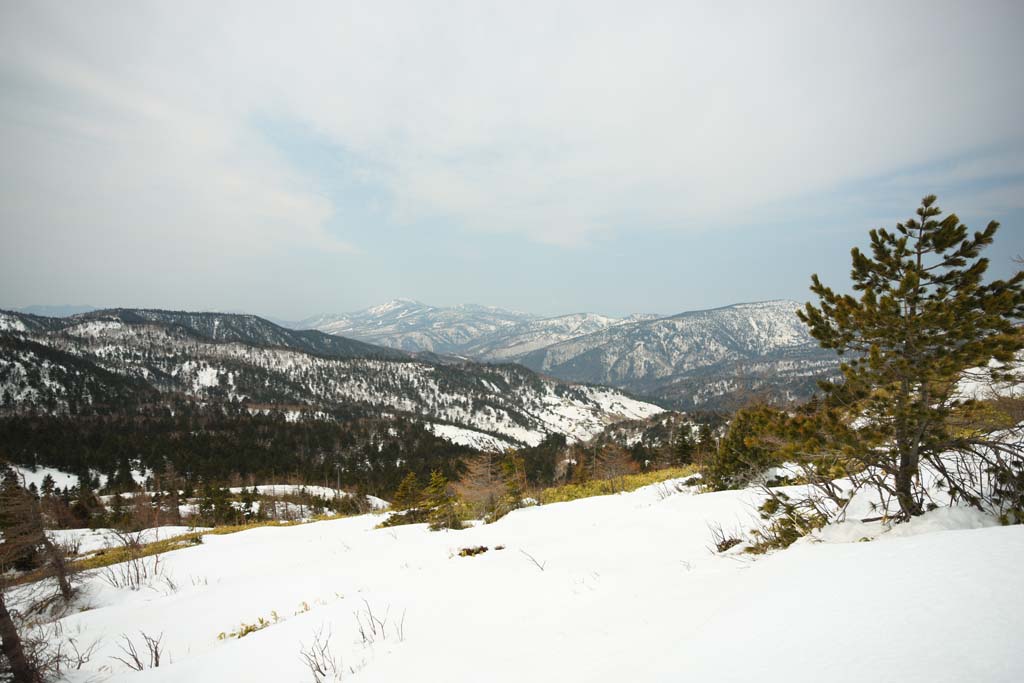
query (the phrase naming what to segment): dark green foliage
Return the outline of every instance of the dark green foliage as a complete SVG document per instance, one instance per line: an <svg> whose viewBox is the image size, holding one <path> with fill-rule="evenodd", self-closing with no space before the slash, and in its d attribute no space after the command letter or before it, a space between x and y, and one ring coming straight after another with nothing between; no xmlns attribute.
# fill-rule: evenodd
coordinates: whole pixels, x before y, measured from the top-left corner
<svg viewBox="0 0 1024 683"><path fill-rule="evenodd" d="M760 517L764 522L761 527L752 531L753 542L747 552L762 554L770 550L786 548L800 538L825 525L829 519L812 502L801 498L793 498L782 491L773 491L769 497L759 508Z"/></svg>
<svg viewBox="0 0 1024 683"><path fill-rule="evenodd" d="M434 531L444 529L462 529L464 525L457 499L450 491L448 480L438 471L433 471L424 493L424 505L429 511L428 516L429 528Z"/></svg>
<svg viewBox="0 0 1024 683"><path fill-rule="evenodd" d="M983 446L983 437L954 433L948 419L959 406L953 390L964 369L986 365L990 359L1011 363L1023 340L1016 323L1024 316L1024 271L1005 281L982 282L989 262L979 254L992 243L999 226L995 221L972 236L954 213L943 218L933 195L924 198L915 218L897 225L895 231L870 230L871 255L852 249L852 286L857 296L836 293L813 276L811 290L821 299L818 307L809 303L799 315L822 346L842 355L842 382L824 384L825 400L815 425L805 425L809 445L821 452L836 453L882 471L888 479L874 482L896 498L903 519L923 513L924 493L917 481L922 462L943 472L942 452L966 453ZM946 480L951 495L979 505L978 495L954 475ZM862 423L854 430L847 426L856 419Z"/></svg>
<svg viewBox="0 0 1024 683"><path fill-rule="evenodd" d="M22 487L20 479L11 468L4 466L0 483L0 532L5 540L0 546L0 573L13 569L23 571L32 569L39 565L41 559L40 550L43 542L41 525L35 525L28 514L34 503L28 490Z"/></svg>
<svg viewBox="0 0 1024 683"><path fill-rule="evenodd" d="M204 487L198 506L199 517L204 525L214 526L228 524L236 524L241 522L240 513L232 506L231 495L227 489L208 484Z"/></svg>
<svg viewBox="0 0 1024 683"><path fill-rule="evenodd" d="M489 521L495 521L509 512L522 506L527 484L525 472L525 465L521 456L515 451L510 451L501 463L502 478L504 482L506 491L505 496L496 507Z"/></svg>
<svg viewBox="0 0 1024 683"><path fill-rule="evenodd" d="M422 498L422 492L417 478L415 473L410 471L402 481L391 500L391 509L399 511L414 508L420 505Z"/></svg>
<svg viewBox="0 0 1024 683"><path fill-rule="evenodd" d="M43 496L48 496L53 495L55 488L55 481L51 474L46 474L43 479L42 482L41 492Z"/></svg>
<svg viewBox="0 0 1024 683"><path fill-rule="evenodd" d="M696 446L692 437L690 428L688 424L683 424L679 429L672 444L672 455L671 464L677 466L691 464Z"/></svg>
<svg viewBox="0 0 1024 683"><path fill-rule="evenodd" d="M411 508L406 510L391 512L378 526L383 528L390 527L407 525L429 523L429 511L425 508Z"/></svg>
<svg viewBox="0 0 1024 683"><path fill-rule="evenodd" d="M704 456L702 472L705 486L716 491L743 487L751 482L766 469L779 463L772 448L765 444L763 437L780 412L765 405L740 410L735 415L717 449Z"/></svg>
<svg viewBox="0 0 1024 683"><path fill-rule="evenodd" d="M1004 524L1024 524L1024 461L1018 461L1017 467L993 467L989 468L993 481L993 488L992 498L996 508L1000 512L1000 521Z"/></svg>
<svg viewBox="0 0 1024 683"><path fill-rule="evenodd" d="M554 482L556 467L559 460L564 458L567 445L566 437L561 434L549 434L541 443L536 446L518 450L517 453L522 462L523 470L528 484L535 486L549 486Z"/></svg>
<svg viewBox="0 0 1024 683"><path fill-rule="evenodd" d="M289 422L281 413L251 415L233 404L203 406L183 400L166 407L158 406L117 416L21 416L0 418L0 438L12 462L43 465L69 472L77 472L92 482L90 470L110 474L109 492L133 490L139 487L130 479L130 469L154 471L165 490L175 485L191 497L191 491L207 482L225 484L233 481L297 481L323 485L338 485L389 499L404 477L411 471L423 482L434 469L453 481L465 472L464 458L473 450L438 438L414 421L363 417L359 413L339 415L338 420L308 420ZM91 492L82 492L75 513L86 525L98 507Z"/></svg>
<svg viewBox="0 0 1024 683"><path fill-rule="evenodd" d="M698 429L698 433L695 450L700 458L702 460L712 454L717 450L717 445L713 429L711 424L707 422L700 422Z"/></svg>

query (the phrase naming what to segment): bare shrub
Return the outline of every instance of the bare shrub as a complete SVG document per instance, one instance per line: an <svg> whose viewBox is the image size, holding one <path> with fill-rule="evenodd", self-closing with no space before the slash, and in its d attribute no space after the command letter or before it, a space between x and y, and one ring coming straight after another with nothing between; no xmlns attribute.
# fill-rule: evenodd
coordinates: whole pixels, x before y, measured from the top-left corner
<svg viewBox="0 0 1024 683"><path fill-rule="evenodd" d="M716 522L708 524L712 538L713 552L722 553L737 545L744 542L742 533L735 531L726 531L720 522Z"/></svg>
<svg viewBox="0 0 1024 683"><path fill-rule="evenodd" d="M390 605L382 618L377 618L368 602L364 599L365 610L358 610L355 614L359 634L364 645L372 645L379 640L387 640L386 624L390 613Z"/></svg>
<svg viewBox="0 0 1024 683"><path fill-rule="evenodd" d="M333 655L330 645L332 634L329 627L322 626L313 633L313 641L309 647L301 646L300 657L310 671L315 683L325 683L329 681L340 681L342 670L339 660Z"/></svg>
<svg viewBox="0 0 1024 683"><path fill-rule="evenodd" d="M158 581L164 583L171 592L177 591L178 587L176 583L166 572L159 553L148 557L143 556L144 550L140 532L115 532L120 542L120 546L127 556L125 561L105 567L100 570L100 577L113 588L126 588L136 591L145 586L151 586Z"/></svg>
<svg viewBox="0 0 1024 683"><path fill-rule="evenodd" d="M48 622L33 620L23 624L25 635L22 641L26 656L43 681L61 678L65 672L81 670L91 659L100 641L92 640L87 643L75 637L66 637L60 621Z"/></svg>
<svg viewBox="0 0 1024 683"><path fill-rule="evenodd" d="M145 651L141 652L132 640L127 634L122 634L123 644L118 645L125 657L110 656L115 660L120 662L135 671L141 671L147 668L159 668L162 655L162 633L158 636L154 637L140 631Z"/></svg>

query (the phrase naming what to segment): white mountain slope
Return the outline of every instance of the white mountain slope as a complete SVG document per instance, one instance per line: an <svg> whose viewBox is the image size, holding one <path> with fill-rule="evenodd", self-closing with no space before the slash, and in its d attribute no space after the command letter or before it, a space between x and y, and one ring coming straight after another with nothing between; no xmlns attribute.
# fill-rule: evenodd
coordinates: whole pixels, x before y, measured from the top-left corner
<svg viewBox="0 0 1024 683"><path fill-rule="evenodd" d="M428 351L439 353L457 353L468 344L532 320L534 316L491 307L468 305L447 308L432 306L408 299L397 299L386 303L348 314L318 316L294 323L297 328L316 329L325 332L411 352Z"/></svg>
<svg viewBox="0 0 1024 683"><path fill-rule="evenodd" d="M295 342L302 347L265 346L238 341L216 341L189 328L132 314L110 319L106 317L69 319L56 329L33 332L23 329L0 336L0 396L14 404L52 412L73 412L71 406L131 399L140 394L147 401L157 393L183 393L201 400L245 401L257 406L276 405L313 412L355 405L380 413L397 411L430 423L454 426L461 430L442 429L436 433L457 442L503 446L509 442L534 445L551 433L565 434L571 441L589 439L617 420L642 419L663 411L660 407L628 397L613 389L571 385L540 377L520 366L466 363L436 364L418 361L372 357L331 357L307 350L325 348L302 337ZM218 315L218 328L239 322L239 316ZM321 335L343 347L339 353L348 353L348 340Z"/></svg>
<svg viewBox="0 0 1024 683"><path fill-rule="evenodd" d="M315 316L292 324L295 328L312 329L411 352L425 351L463 356L477 360L502 361L568 339L592 333L626 321L631 321L651 316L636 315L625 319L591 313L577 313L551 317L545 317L476 305L463 305L452 307L436 307L406 299L397 299L386 303L353 313Z"/></svg>
<svg viewBox="0 0 1024 683"><path fill-rule="evenodd" d="M806 398L815 387L815 380L835 370L835 355L821 350L794 313L801 305L793 301L766 301L684 313L667 317L637 315L621 318L585 313L545 318L474 306L438 308L402 299L355 314L303 321L306 326L394 348L412 351L427 350L485 361L512 361L561 379L610 385L666 400L683 409L724 407L755 391L780 399Z"/></svg>
<svg viewBox="0 0 1024 683"><path fill-rule="evenodd" d="M774 381L795 394L803 384L813 384L813 379L834 367L834 354L822 351L795 313L800 304L792 301L767 301L685 313L670 317L613 326L601 331L555 344L518 357L517 361L533 369L564 379L612 385L638 393L676 400L688 407L699 407L733 391L756 390Z"/></svg>
<svg viewBox="0 0 1024 683"><path fill-rule="evenodd" d="M267 527L224 536L206 535L202 544L160 556L161 574L136 591L111 587L99 574L87 578L79 599L84 611L73 610L61 620L63 634L97 646L90 662L66 675L70 682L248 681L253 683L315 680L300 653L325 642L339 676L321 679L380 683L415 679L434 683L552 681L602 683L633 681L758 681L762 683L831 683L970 681L1009 683L1024 680L1024 659L1018 639L1024 592L1016 589L1024 559L1024 526L998 527L993 519L972 510L940 509L888 533L863 532L872 542L803 542L764 557L710 553L708 524L717 522L728 528L748 523L758 494L748 490L696 495L657 485L629 493L517 510L495 523L457 532L428 532L424 525L377 529L378 515L278 528ZM163 637L161 667L135 673L119 662L125 634L141 647L140 633ZM229 635L263 619L265 626L240 638ZM459 548L487 546L482 555L459 557Z"/></svg>
<svg viewBox="0 0 1024 683"><path fill-rule="evenodd" d="M513 359L535 350L569 339L594 333L622 323L622 319L591 313L577 313L525 322L466 345L460 352L465 355L475 359L496 361Z"/></svg>

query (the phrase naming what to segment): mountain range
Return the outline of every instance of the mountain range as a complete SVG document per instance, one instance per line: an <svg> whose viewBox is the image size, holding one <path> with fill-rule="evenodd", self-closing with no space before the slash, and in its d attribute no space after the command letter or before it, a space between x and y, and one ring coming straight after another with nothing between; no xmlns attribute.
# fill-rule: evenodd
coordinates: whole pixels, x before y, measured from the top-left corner
<svg viewBox="0 0 1024 683"><path fill-rule="evenodd" d="M317 316L292 324L298 328L311 328L396 349L453 355L482 362L514 362L562 380L608 385L655 398L682 410L731 408L755 395L781 401L805 398L815 389L817 379L836 372L835 354L821 349L795 314L801 304L785 300L748 303L669 316L638 314L620 318L592 313L545 317L475 305L435 307L405 298L353 313Z"/></svg>
<svg viewBox="0 0 1024 683"><path fill-rule="evenodd" d="M407 299L397 299L353 313L314 316L288 325L297 329L312 329L411 352L429 352L490 361L509 359L554 343L601 330L628 320L594 313L578 313L553 317L545 317L493 307L469 304L450 307L438 307Z"/></svg>
<svg viewBox="0 0 1024 683"><path fill-rule="evenodd" d="M562 434L573 440L588 439L620 419L641 419L662 412L660 407L629 397L613 389L565 383L537 375L520 364L484 364L454 359L434 363L401 351L312 330L291 330L251 315L131 309L112 309L56 318L0 311L0 410L10 412L38 411L63 414L112 412L154 403L171 396L236 405L251 411L278 410L311 417L347 414L397 415L425 423L434 433L457 443L490 448L539 443L548 434Z"/></svg>
<svg viewBox="0 0 1024 683"><path fill-rule="evenodd" d="M549 317L479 305L438 307L407 299L398 299L353 313L317 316L281 325L253 315L177 312L148 309L110 309L60 317L7 313L0 325L48 348L85 356L69 339L115 335L113 323L120 325L117 335L130 336L126 330L161 329L163 335L202 340L207 344L234 344L251 347L285 349L295 353L350 362L356 359L419 364L424 367L449 367L451 373L487 373L495 370L485 366L515 364L558 382L609 386L679 410L730 410L756 397L780 402L810 397L819 379L836 373L836 356L818 346L796 314L798 302L780 300L741 304L668 316L645 314L617 317L590 312ZM188 346L208 354L213 346ZM261 390L245 393L255 400ZM326 397L305 397L315 403ZM301 399L301 390L290 393Z"/></svg>

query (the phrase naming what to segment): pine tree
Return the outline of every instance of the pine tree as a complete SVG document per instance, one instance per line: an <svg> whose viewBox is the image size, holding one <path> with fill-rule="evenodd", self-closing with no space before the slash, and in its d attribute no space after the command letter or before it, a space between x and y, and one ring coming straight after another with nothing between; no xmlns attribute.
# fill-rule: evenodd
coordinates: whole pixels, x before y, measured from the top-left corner
<svg viewBox="0 0 1024 683"><path fill-rule="evenodd" d="M955 392L957 381L965 369L986 365L991 359L1008 364L1022 347L1022 338L1014 323L1024 317L1024 271L1009 279L982 283L989 261L978 254L991 244L1000 224L994 221L972 236L954 213L942 218L934 196L924 197L916 218L897 225L894 233L885 229L870 230L871 255L852 249L852 286L858 297L836 293L813 275L811 290L821 299L818 307L809 303L798 313L822 347L836 350L842 358L842 382L826 384L825 418L818 423L822 445L828 443L861 464L884 472L900 509L897 516L905 520L923 511L923 490L918 481L922 462L940 474L953 495L978 505L977 492L966 489L940 456L943 452L976 453L983 442L976 436L953 432L947 419L960 405Z"/></svg>
<svg viewBox="0 0 1024 683"><path fill-rule="evenodd" d="M695 445L692 438L689 423L684 423L680 427L676 435L672 448L672 459L674 465L686 465L692 462Z"/></svg>
<svg viewBox="0 0 1024 683"><path fill-rule="evenodd" d="M421 503L422 495L415 472L410 471L403 479L400 484L393 497L391 505L392 509L400 511L418 507Z"/></svg>
<svg viewBox="0 0 1024 683"><path fill-rule="evenodd" d="M503 478L505 483L507 508L512 509L517 509L522 506L522 501L525 496L526 481L525 468L522 457L515 451L509 451L501 465Z"/></svg>
<svg viewBox="0 0 1024 683"><path fill-rule="evenodd" d="M771 448L767 447L758 437L782 414L765 404L739 410L730 421L728 429L715 450L711 451L704 459L702 471L704 485L715 491L742 487L756 479L768 468L778 463Z"/></svg>
<svg viewBox="0 0 1024 683"><path fill-rule="evenodd" d="M701 423L698 428L696 451L698 455L698 463L716 452L717 445L715 441L714 432L710 424L705 423Z"/></svg>
<svg viewBox="0 0 1024 683"><path fill-rule="evenodd" d="M425 505L430 508L428 518L430 530L451 529L463 529L463 524L459 512L456 498L449 490L449 485L447 480L440 472L435 470L431 474L430 481L424 492Z"/></svg>
<svg viewBox="0 0 1024 683"><path fill-rule="evenodd" d="M48 497L54 495L55 485L55 479L48 473L43 477L41 490L43 496Z"/></svg>
<svg viewBox="0 0 1024 683"><path fill-rule="evenodd" d="M0 547L4 552L0 554L0 573L5 572L12 568L24 571L35 568L40 561L39 551L42 541L42 531L32 521L28 512L33 506L34 501L30 493L21 485L21 481L13 469L5 468L0 486L0 531L5 541Z"/></svg>

